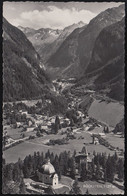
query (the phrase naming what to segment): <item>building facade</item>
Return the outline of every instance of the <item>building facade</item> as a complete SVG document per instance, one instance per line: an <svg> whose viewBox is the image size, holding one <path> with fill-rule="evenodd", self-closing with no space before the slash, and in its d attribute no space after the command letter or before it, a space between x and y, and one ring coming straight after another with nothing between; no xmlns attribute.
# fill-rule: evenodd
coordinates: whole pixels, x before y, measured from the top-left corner
<svg viewBox="0 0 127 196"><path fill-rule="evenodd" d="M50 159L47 159L46 165L45 163L39 170L38 169L37 175L40 182L50 185L55 186L59 185L58 184L58 177L57 173L56 173L54 168L52 164L50 163Z"/></svg>

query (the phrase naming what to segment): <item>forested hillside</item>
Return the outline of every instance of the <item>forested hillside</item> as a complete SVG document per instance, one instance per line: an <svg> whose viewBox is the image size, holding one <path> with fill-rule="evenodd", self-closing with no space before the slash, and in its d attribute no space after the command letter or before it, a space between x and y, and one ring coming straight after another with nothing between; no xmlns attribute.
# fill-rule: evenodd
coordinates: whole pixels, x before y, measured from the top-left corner
<svg viewBox="0 0 127 196"><path fill-rule="evenodd" d="M30 42L26 37L22 31L8 23L6 19L4 17L3 19L3 89L4 89L3 93L3 97L4 101L20 100L24 98L28 99L31 98L36 97L42 94L47 91L48 91L50 84L50 83L49 79L47 75L41 67L40 62L40 58L38 54L35 50L33 46Z"/></svg>

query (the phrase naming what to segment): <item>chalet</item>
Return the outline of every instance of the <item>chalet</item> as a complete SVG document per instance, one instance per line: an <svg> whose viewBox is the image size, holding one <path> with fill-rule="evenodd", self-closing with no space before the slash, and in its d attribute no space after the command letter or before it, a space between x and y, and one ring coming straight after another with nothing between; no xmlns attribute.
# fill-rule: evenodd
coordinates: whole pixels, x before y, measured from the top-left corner
<svg viewBox="0 0 127 196"><path fill-rule="evenodd" d="M96 144L94 145L99 144L99 142L98 138L95 137L94 140L93 144Z"/></svg>
<svg viewBox="0 0 127 196"><path fill-rule="evenodd" d="M64 120L64 124L65 122L68 126L70 123L70 119L66 118Z"/></svg>
<svg viewBox="0 0 127 196"><path fill-rule="evenodd" d="M18 111L22 114L26 114L27 116L28 112L29 111L24 110L20 110Z"/></svg>
<svg viewBox="0 0 127 196"><path fill-rule="evenodd" d="M11 138L12 137L7 136L2 139L5 141L5 145L10 144L15 141Z"/></svg>
<svg viewBox="0 0 127 196"><path fill-rule="evenodd" d="M35 127L27 127L26 130L26 132L30 132L34 131Z"/></svg>
<svg viewBox="0 0 127 196"><path fill-rule="evenodd" d="M41 129L43 129L47 130L48 128L48 126L44 124L42 126L41 124Z"/></svg>
<svg viewBox="0 0 127 196"><path fill-rule="evenodd" d="M29 127L33 125L33 123L30 119L28 122L28 125Z"/></svg>
<svg viewBox="0 0 127 196"><path fill-rule="evenodd" d="M23 125L21 122L16 122L16 127L19 128Z"/></svg>
<svg viewBox="0 0 127 196"><path fill-rule="evenodd" d="M105 133L100 133L97 135L101 136L105 136Z"/></svg>

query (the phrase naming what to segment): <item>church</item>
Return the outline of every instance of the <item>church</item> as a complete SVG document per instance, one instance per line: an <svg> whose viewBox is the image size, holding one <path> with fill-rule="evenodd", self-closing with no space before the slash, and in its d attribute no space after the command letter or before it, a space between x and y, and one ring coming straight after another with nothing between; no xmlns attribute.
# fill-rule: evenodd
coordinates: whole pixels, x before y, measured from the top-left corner
<svg viewBox="0 0 127 196"><path fill-rule="evenodd" d="M38 179L39 181L48 185L55 186L59 185L58 184L58 176L56 172L55 173L55 169L54 166L50 163L50 159L48 158L46 163L43 165L42 166L38 171L37 173Z"/></svg>

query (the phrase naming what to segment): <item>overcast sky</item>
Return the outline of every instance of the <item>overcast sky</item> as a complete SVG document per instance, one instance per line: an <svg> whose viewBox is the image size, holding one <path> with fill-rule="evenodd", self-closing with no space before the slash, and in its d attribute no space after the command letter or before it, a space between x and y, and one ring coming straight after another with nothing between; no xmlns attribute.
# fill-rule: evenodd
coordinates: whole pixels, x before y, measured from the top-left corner
<svg viewBox="0 0 127 196"><path fill-rule="evenodd" d="M79 23L77 22L82 21L85 23L89 23L90 20L98 14L108 8L115 7L119 6L123 2L117 2L119 3L113 2L105 2L101 3L93 2L95 3L89 2L90 3L82 2L70 2L66 3L62 2L7 2L7 1L3 3L3 15L9 22L15 26L17 26L30 27L35 29L44 28L62 29L65 27L70 25L74 23Z"/></svg>

